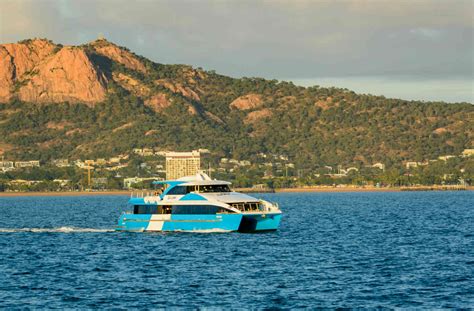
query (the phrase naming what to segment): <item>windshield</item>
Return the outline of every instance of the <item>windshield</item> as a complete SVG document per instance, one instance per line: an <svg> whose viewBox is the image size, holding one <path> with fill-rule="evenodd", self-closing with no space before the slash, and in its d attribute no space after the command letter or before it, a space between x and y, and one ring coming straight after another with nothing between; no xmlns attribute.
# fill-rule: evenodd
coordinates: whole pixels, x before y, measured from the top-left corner
<svg viewBox="0 0 474 311"><path fill-rule="evenodd" d="M205 193L208 192L230 192L230 189L228 185L200 185L199 188L199 192Z"/></svg>

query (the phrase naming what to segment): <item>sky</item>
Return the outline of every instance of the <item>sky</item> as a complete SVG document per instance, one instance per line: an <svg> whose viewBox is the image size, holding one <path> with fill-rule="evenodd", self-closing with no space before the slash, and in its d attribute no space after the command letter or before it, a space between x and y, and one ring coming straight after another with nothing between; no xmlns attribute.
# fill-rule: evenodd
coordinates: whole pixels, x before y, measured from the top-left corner
<svg viewBox="0 0 474 311"><path fill-rule="evenodd" d="M81 44L94 40L100 35L156 62L170 64L187 64L234 77L262 77L270 79L287 80L303 86L315 85L344 87L358 92L412 100L458 102L462 101L474 103L474 28L473 24L474 0L390 0L354 0L310 1L302 0L272 1L244 0L210 1L172 0L168 1L82 0L0 0L0 43L8 43L35 37L44 37L63 44Z"/></svg>

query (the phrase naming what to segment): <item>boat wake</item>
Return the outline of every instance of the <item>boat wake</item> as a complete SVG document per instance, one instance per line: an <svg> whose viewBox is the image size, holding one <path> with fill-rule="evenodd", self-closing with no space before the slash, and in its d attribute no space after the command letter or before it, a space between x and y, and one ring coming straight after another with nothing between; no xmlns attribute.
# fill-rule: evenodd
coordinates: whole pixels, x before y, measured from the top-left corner
<svg viewBox="0 0 474 311"><path fill-rule="evenodd" d="M20 232L43 233L96 233L108 232L112 232L116 231L112 229L88 228L68 227L58 227L56 228L0 228L0 233L15 233Z"/></svg>

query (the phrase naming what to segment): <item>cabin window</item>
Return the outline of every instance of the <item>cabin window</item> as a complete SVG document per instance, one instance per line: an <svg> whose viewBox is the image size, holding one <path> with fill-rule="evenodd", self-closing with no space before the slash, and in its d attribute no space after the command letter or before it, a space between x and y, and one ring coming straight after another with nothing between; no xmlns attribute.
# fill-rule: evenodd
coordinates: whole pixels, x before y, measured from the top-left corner
<svg viewBox="0 0 474 311"><path fill-rule="evenodd" d="M167 192L167 195L183 195L187 193L187 187L183 186L176 186L173 188L169 190L171 191Z"/></svg>
<svg viewBox="0 0 474 311"><path fill-rule="evenodd" d="M171 214L172 207L170 206L163 206L143 205L135 205L134 208L134 214Z"/></svg>
<svg viewBox="0 0 474 311"><path fill-rule="evenodd" d="M186 193L195 192L197 192L199 188L198 187L200 186L194 185L190 186L187 186L186 189Z"/></svg>
<svg viewBox="0 0 474 311"><path fill-rule="evenodd" d="M217 206L207 205L176 205L172 207L172 214L208 214L225 213L229 211Z"/></svg>
<svg viewBox="0 0 474 311"><path fill-rule="evenodd" d="M200 185L199 188L199 192L205 193L214 192L230 192L230 189L228 185Z"/></svg>
<svg viewBox="0 0 474 311"><path fill-rule="evenodd" d="M135 205L134 208L134 214L157 214L157 206L147 205Z"/></svg>
<svg viewBox="0 0 474 311"><path fill-rule="evenodd" d="M232 203L230 204L232 207L237 209L241 211L260 211L264 210L263 205L257 202L249 202L251 203L245 202L241 202L243 203Z"/></svg>

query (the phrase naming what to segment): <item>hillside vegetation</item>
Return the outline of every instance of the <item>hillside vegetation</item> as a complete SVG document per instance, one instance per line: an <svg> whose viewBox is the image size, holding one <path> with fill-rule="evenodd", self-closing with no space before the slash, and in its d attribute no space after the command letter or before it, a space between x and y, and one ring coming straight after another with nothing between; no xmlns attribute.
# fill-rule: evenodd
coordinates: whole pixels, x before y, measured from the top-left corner
<svg viewBox="0 0 474 311"><path fill-rule="evenodd" d="M17 159L87 158L112 156L139 147L157 147L163 150L187 150L208 147L215 155L244 159L256 159L258 153L286 155L300 168L309 168L320 165L349 164L371 164L380 160L388 165L406 160L420 161L435 158L440 155L457 154L474 145L474 106L468 103L450 104L439 102L422 102L401 100L369 95L359 95L347 89L296 86L288 82L255 78L236 79L185 65L166 65L153 62L105 40L99 40L80 46L64 47L45 40L36 39L0 46L0 150L6 158Z"/></svg>

